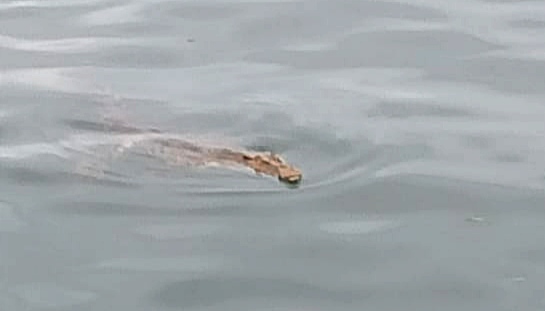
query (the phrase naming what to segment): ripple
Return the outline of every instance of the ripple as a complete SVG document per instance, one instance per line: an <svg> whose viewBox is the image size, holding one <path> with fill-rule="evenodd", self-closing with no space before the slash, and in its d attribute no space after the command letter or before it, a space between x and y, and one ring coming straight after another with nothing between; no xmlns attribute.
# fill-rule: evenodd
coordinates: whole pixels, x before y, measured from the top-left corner
<svg viewBox="0 0 545 311"><path fill-rule="evenodd" d="M405 118L419 116L449 117L466 117L472 115L470 112L460 109L446 107L425 103L410 103L406 102L402 103L396 102L382 102L369 110L367 114L371 117L377 117L377 116L393 118Z"/></svg>
<svg viewBox="0 0 545 311"><path fill-rule="evenodd" d="M496 162L472 161L474 162L461 162L434 160L416 160L391 165L376 172L376 176L382 178L407 175L442 177L448 179L453 179L519 188L540 189L545 188L545 183L541 180L542 170L536 170L536 165L529 163L505 163L501 166Z"/></svg>
<svg viewBox="0 0 545 311"><path fill-rule="evenodd" d="M177 2L171 1L169 2L161 3L161 5L156 6L155 11L158 11L162 15L170 16L187 21L189 20L200 21L212 21L222 19L226 19L234 17L241 12L240 5L224 2L226 1L216 1L207 3L206 1L192 2Z"/></svg>
<svg viewBox="0 0 545 311"><path fill-rule="evenodd" d="M290 44L284 47L284 50L290 51L301 52L319 51L323 51L330 50L334 48L334 44L330 43L320 42L315 42L311 43L308 42L304 43L296 43Z"/></svg>
<svg viewBox="0 0 545 311"><path fill-rule="evenodd" d="M540 95L544 93L544 89L542 77L545 75L545 64L543 55L524 47L520 48L512 48L513 52L507 51L493 53L500 55L507 53L513 53L516 58L511 55L504 57L494 56L456 61L451 66L440 68L431 68L428 77L429 80L456 82L467 84L482 85L494 90L526 96L534 94ZM519 108L519 105L512 105L513 109ZM543 51L543 47L537 50Z"/></svg>
<svg viewBox="0 0 545 311"><path fill-rule="evenodd" d="M542 29L545 28L545 20L534 19L530 19L527 18L523 19L518 19L511 22L510 24L515 27L520 28L538 29Z"/></svg>
<svg viewBox="0 0 545 311"><path fill-rule="evenodd" d="M69 151L76 152L89 152L93 147L108 146L120 146L127 149L136 143L152 139L161 138L165 139L170 138L181 138L180 135L166 133L162 134L152 133L111 135L107 133L99 133L90 134L79 134L71 135L66 138L51 142L42 142L25 144L0 146L0 158L15 159L23 159L46 154L50 154L64 158L68 158L72 155ZM91 122L88 124L83 124L97 126L101 124ZM126 130L133 129L128 127Z"/></svg>
<svg viewBox="0 0 545 311"><path fill-rule="evenodd" d="M3 48L22 51L58 53L77 53L97 51L109 47L113 47L131 44L135 44L135 40L131 39L107 37L89 37L71 38L48 40L35 40L23 39L4 35L0 35L0 48Z"/></svg>
<svg viewBox="0 0 545 311"><path fill-rule="evenodd" d="M506 48L502 50L489 52L482 55L491 58L511 60L518 60L532 62L533 60L537 64L545 60L545 56L544 55L545 51L545 47L541 43L538 45L534 45L518 47L514 47Z"/></svg>
<svg viewBox="0 0 545 311"><path fill-rule="evenodd" d="M78 131L96 132L115 134L133 134L149 132L159 132L155 129L139 128L132 126L126 125L119 122L119 124L113 124L106 122L98 122L79 119L66 119L60 121L65 124L72 129Z"/></svg>
<svg viewBox="0 0 545 311"><path fill-rule="evenodd" d="M145 8L145 4L140 3L138 4L131 3L131 4L116 6L98 10L88 13L82 16L80 20L83 23L87 25L110 25L130 23L137 22L144 20L140 14L143 10Z"/></svg>
<svg viewBox="0 0 545 311"><path fill-rule="evenodd" d="M54 283L31 283L33 284L20 285L15 287L15 293L29 305L33 308L64 308L83 304L96 299L97 298L97 294L93 292L70 289L61 287Z"/></svg>
<svg viewBox="0 0 545 311"><path fill-rule="evenodd" d="M99 94L102 92L91 82L87 82L77 79L72 76L79 69L67 67L58 67L56 68L43 68L23 69L0 71L0 86L6 85L25 86L31 86L38 89L68 93L87 94Z"/></svg>
<svg viewBox="0 0 545 311"><path fill-rule="evenodd" d="M426 19L427 21L437 19L444 19L445 15L435 10L398 2L341 0L336 2L322 1L315 2L311 7L306 7L302 10L302 5L299 1L277 4L268 3L255 10L248 13L248 17L238 26L235 34L235 39L254 48L264 46L276 46L293 43L304 43L318 40L326 42L341 34L359 26L363 20L380 17L388 17L400 19L419 20ZM370 44L364 44L366 50L374 47Z"/></svg>
<svg viewBox="0 0 545 311"><path fill-rule="evenodd" d="M58 146L48 143L35 143L33 144L29 144L6 146L0 146L0 158L18 160L34 157L46 154L54 155L65 158L69 155Z"/></svg>
<svg viewBox="0 0 545 311"><path fill-rule="evenodd" d="M369 220L367 221L351 221L331 222L320 225L320 229L328 233L336 234L351 235L355 235L366 234L375 232L384 231L393 228L398 225L392 221L378 220L373 221Z"/></svg>
<svg viewBox="0 0 545 311"><path fill-rule="evenodd" d="M196 237L208 236L216 233L221 230L220 226L208 224L176 224L174 225L153 225L140 228L136 230L137 233L150 236L156 239L161 240L182 239Z"/></svg>
<svg viewBox="0 0 545 311"><path fill-rule="evenodd" d="M324 302L329 301L339 302L354 301L360 300L361 296L355 291L347 291L333 290L301 282L285 279L279 279L232 277L225 278L206 278L177 282L168 284L157 293L156 298L157 302L177 309L188 309L215 305L238 299L253 298L259 298L276 301L280 299L286 299L290 301L320 301Z"/></svg>
<svg viewBox="0 0 545 311"><path fill-rule="evenodd" d="M442 67L462 57L474 55L499 49L500 45L485 41L475 36L461 32L442 30L428 30L410 31L404 30L386 31L382 30L374 32L365 32L351 35L339 42L336 48L332 50L303 52L297 51L287 51L282 49L254 52L248 54L247 59L258 62L288 65L297 68L317 70L318 69L331 69L357 67L374 67L378 66L387 67L415 68ZM401 49L404 53L398 53ZM423 57L427 55L435 57Z"/></svg>
<svg viewBox="0 0 545 311"><path fill-rule="evenodd" d="M13 1L6 1L0 4L0 10L5 10L17 8L49 8L64 7L69 6L71 7L76 6L91 6L99 3L103 3L109 1L109 0L61 0L42 0L38 1L26 0L17 0Z"/></svg>
<svg viewBox="0 0 545 311"><path fill-rule="evenodd" d="M163 272L204 272L218 269L225 264L220 260L207 257L181 257L179 258L121 258L104 261L97 264L95 268L104 269L129 270Z"/></svg>

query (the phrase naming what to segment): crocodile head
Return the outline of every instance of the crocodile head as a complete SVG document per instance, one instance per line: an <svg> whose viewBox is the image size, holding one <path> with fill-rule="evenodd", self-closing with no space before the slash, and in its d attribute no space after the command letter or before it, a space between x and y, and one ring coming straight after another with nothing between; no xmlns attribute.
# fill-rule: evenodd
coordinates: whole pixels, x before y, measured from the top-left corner
<svg viewBox="0 0 545 311"><path fill-rule="evenodd" d="M290 184L296 184L300 182L302 178L302 174L300 170L289 164L282 158L279 155L271 153L260 153L256 154L245 154L243 158L246 165L258 173L261 173L276 177L281 181Z"/></svg>

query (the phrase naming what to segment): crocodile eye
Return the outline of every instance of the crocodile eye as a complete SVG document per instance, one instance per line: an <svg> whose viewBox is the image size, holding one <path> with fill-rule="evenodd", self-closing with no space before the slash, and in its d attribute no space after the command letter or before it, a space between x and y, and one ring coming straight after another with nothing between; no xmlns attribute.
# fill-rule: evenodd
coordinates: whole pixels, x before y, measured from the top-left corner
<svg viewBox="0 0 545 311"><path fill-rule="evenodd" d="M271 152L271 159L279 163L283 163L283 160L276 154L272 154Z"/></svg>

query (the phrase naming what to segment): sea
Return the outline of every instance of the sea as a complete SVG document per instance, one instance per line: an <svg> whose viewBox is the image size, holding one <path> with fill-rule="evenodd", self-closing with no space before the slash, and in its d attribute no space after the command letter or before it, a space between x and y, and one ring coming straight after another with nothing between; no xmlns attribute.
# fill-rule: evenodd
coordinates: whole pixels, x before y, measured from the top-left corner
<svg viewBox="0 0 545 311"><path fill-rule="evenodd" d="M407 310L543 311L545 305L545 1L536 0L0 0L0 311L69 310L306 311ZM243 168L181 165L131 151L131 146L148 128L195 143L277 153L303 172L302 183L293 187ZM143 132L123 130L123 125Z"/></svg>

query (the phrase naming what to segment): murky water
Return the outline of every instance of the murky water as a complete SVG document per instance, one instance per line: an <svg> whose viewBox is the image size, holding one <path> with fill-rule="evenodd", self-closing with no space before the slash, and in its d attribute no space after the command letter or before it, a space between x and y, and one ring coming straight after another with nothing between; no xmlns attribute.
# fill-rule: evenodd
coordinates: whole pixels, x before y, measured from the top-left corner
<svg viewBox="0 0 545 311"><path fill-rule="evenodd" d="M73 0L3 1L0 7L0 310L509 310L543 310L545 306L545 68L545 4L541 1L490 0L332 1L259 1ZM76 167L81 159L100 157L123 136L88 125L100 123L106 114L141 128L151 127L200 141L274 150L304 170L304 181L298 189L289 189L270 178L243 171L215 168L170 167L152 159L129 157L104 164L108 173L99 180L77 174Z"/></svg>

